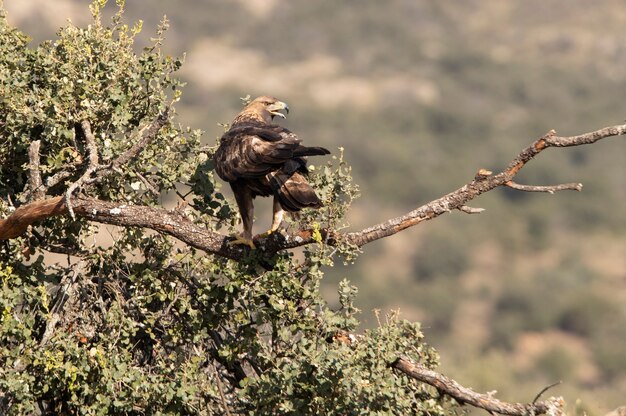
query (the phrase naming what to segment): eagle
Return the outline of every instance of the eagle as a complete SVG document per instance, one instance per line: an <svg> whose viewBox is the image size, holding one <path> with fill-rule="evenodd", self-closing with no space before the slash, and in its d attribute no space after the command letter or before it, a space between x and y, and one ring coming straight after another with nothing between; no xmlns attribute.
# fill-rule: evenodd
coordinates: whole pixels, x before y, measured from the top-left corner
<svg viewBox="0 0 626 416"><path fill-rule="evenodd" d="M252 231L254 210L253 199L257 196L273 196L273 218L271 228L262 235L269 235L279 228L285 211L293 213L305 208L320 208L323 204L307 180L308 171L306 157L310 156L330 154L329 150L322 147L309 147L303 146L299 137L284 127L273 123L274 117L286 118L289 108L286 103L269 96L261 96L251 101L233 120L228 130L222 136L214 157L215 171L221 179L229 183L234 194L243 224L243 233L229 244L245 244L255 249L252 239Z"/></svg>

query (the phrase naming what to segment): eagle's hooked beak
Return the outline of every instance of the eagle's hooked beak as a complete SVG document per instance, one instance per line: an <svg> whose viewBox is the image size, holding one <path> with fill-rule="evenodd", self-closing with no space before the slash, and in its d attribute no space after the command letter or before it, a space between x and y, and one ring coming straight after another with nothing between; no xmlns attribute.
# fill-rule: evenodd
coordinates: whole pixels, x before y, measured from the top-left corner
<svg viewBox="0 0 626 416"><path fill-rule="evenodd" d="M289 112L289 108L287 104L283 102L279 101L276 102L268 106L267 109L272 116L277 116L282 118L286 118L286 115L280 112L280 111L284 110L287 115Z"/></svg>

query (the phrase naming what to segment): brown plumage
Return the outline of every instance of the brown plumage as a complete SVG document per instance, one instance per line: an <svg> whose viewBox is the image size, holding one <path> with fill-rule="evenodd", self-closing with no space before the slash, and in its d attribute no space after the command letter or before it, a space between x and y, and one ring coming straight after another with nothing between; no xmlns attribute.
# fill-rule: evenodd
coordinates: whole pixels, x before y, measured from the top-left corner
<svg viewBox="0 0 626 416"><path fill-rule="evenodd" d="M288 105L272 97L262 96L249 103L234 119L229 130L222 137L214 158L216 173L224 180L230 183L243 221L243 234L236 242L244 243L252 246L253 200L256 196L273 196L274 200L273 206L274 216L270 233L277 230L282 218L284 211L297 212L304 208L320 208L322 204L307 180L306 156L323 155L331 153L323 147L306 147L301 145L301 139L287 129L272 123L274 116L285 117L280 111L289 112Z"/></svg>

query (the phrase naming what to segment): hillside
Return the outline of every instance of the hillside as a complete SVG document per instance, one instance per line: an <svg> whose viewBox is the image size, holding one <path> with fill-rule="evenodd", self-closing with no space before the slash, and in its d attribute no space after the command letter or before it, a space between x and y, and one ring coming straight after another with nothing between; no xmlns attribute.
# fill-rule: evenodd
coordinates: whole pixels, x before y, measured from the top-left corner
<svg viewBox="0 0 626 416"><path fill-rule="evenodd" d="M207 131L203 139L212 144L222 131L217 122L228 122L240 107L239 96L272 94L289 103L292 110L285 124L312 143L334 149L342 145L362 194L350 217L355 230L404 212L469 182L479 168L501 169L530 141L553 128L561 135L576 134L623 122L625 115L623 100L626 82L626 9L617 0L583 1L522 2L352 1L202 1L128 0L127 18L144 20L142 37L150 38L164 13L171 20L165 48L175 55L187 54L181 76L188 84L179 109L180 120ZM498 189L473 203L487 209L482 215L451 214L368 247L356 264L329 270L324 291L329 302L336 302L337 281L346 277L359 287L359 303L369 325L376 325L372 309L400 309L404 318L423 321L426 336L443 357L442 370L460 382L482 391L498 389L498 397L511 401L529 401L545 386L561 379L565 383L552 391L569 399L571 413L601 415L626 402L626 199L626 148L621 137L589 147L546 152L524 170L519 182L538 184L583 182L582 193L530 194ZM80 24L90 17L85 0L6 0L9 21L34 37L34 43L53 37L55 30L69 18ZM259 213L259 230L269 217Z"/></svg>

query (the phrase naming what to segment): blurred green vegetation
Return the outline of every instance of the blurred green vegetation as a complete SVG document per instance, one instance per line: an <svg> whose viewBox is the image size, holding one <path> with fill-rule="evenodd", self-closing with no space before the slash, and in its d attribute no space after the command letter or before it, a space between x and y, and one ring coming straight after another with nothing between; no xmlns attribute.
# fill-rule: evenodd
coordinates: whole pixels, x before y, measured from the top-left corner
<svg viewBox="0 0 626 416"><path fill-rule="evenodd" d="M273 94L290 103L293 112L285 123L308 141L331 148L343 146L362 195L351 213L354 230L399 214L463 185L479 168L502 169L520 149L552 128L562 135L572 135L623 122L626 53L624 4L615 0L600 0L591 7L584 1L473 2L403 1L269 1L265 10L260 2L189 0L182 4L161 0L128 1L128 16L145 19L149 28L166 13L171 21L170 52L204 63L197 70L182 67L188 86L178 109L182 120L207 130L204 140L211 144L221 129L216 122L229 122L244 94ZM472 203L488 210L477 217L454 213L367 247L355 265L328 270L326 281L331 288L347 276L360 287L359 305L371 327L376 325L370 310L401 308L404 317L422 320L427 338L442 353L442 366L460 382L487 390L498 389L502 398L521 401L521 391L531 399L545 385L561 379L565 382L552 391L582 401L570 410L596 416L625 403L626 368L626 147L621 137L581 148L549 150L526 167L518 177L520 183L545 184L579 181L585 185L582 193L530 194L498 189ZM48 36L56 27L42 25L42 16L34 13L19 24L28 32ZM240 62L232 76L205 85L201 81L231 61ZM545 343L541 351L531 354L521 341L531 334L537 334ZM336 65L326 69L304 64L315 57L328 57ZM226 45L232 53L210 56L211 46ZM235 60L242 51L257 54L259 61ZM561 337L571 341L562 347L548 341ZM252 73L254 85L240 81ZM535 361L531 366L522 363L524 357ZM204 49L199 46L207 38L211 43Z"/></svg>

